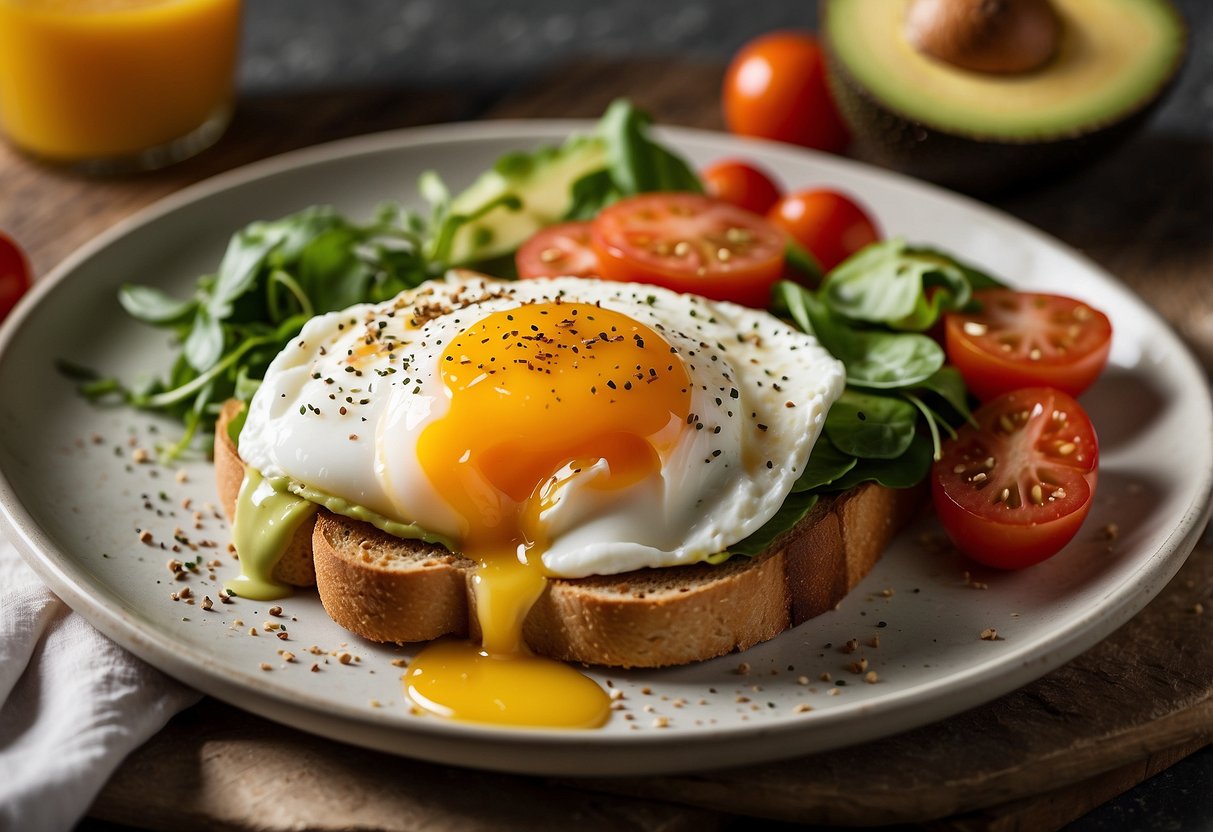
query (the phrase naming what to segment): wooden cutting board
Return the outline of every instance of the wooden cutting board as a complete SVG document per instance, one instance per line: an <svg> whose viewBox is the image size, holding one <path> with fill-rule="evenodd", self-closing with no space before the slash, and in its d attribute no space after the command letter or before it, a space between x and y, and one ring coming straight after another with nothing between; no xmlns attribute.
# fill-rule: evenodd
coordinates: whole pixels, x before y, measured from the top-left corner
<svg viewBox="0 0 1213 832"><path fill-rule="evenodd" d="M446 829L549 828L672 830L733 826L736 814L820 824L863 825L938 822L939 829L1055 829L1213 740L1213 536L1207 534L1187 564L1156 600L1102 644L1034 684L960 716L893 738L796 760L697 775L629 779L558 781L470 771L392 757L301 734L209 699L183 714L123 764L91 809L93 817L155 829ZM211 174L294 147L369 131L472 117L596 117L613 97L627 94L665 123L718 128L719 65L636 61L581 63L485 109L474 97L456 92L359 92L243 101L232 129L216 149L168 171L137 178L93 179L34 164L0 146L0 227L28 246L37 274L43 274L79 244L148 202ZM1134 288L1184 336L1209 368L1213 361L1213 142L1144 135L1096 166L1050 187L997 200L995 204L1077 247Z"/></svg>

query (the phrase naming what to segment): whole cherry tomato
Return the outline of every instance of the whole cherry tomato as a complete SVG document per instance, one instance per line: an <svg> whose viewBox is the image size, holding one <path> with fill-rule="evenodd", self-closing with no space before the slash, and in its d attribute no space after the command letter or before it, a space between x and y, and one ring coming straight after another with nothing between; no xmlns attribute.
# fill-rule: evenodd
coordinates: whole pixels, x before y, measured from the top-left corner
<svg viewBox="0 0 1213 832"><path fill-rule="evenodd" d="M823 271L827 272L860 249L881 239L880 231L865 210L848 197L835 191L820 189L798 191L785 196L769 211L768 218L814 255Z"/></svg>
<svg viewBox="0 0 1213 832"><path fill-rule="evenodd" d="M0 232L0 321L4 320L16 304L19 299L31 286L31 269L23 252L12 239Z"/></svg>
<svg viewBox="0 0 1213 832"><path fill-rule="evenodd" d="M701 175L707 194L758 214L765 214L782 196L781 190L769 175L756 165L737 159L726 159L717 162L705 169Z"/></svg>
<svg viewBox="0 0 1213 832"><path fill-rule="evenodd" d="M819 44L811 34L797 31L777 31L748 42L734 57L725 76L722 99L725 122L733 133L777 140L835 153L843 151L848 143L849 135L828 89L825 64Z"/></svg>

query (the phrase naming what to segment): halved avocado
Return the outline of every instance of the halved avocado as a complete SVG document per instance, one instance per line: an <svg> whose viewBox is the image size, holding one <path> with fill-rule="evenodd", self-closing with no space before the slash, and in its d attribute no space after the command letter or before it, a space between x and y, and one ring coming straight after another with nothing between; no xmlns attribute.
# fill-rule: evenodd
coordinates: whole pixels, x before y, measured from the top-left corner
<svg viewBox="0 0 1213 832"><path fill-rule="evenodd" d="M1129 134L1157 104L1177 74L1185 53L1186 29L1179 13L1168 0L1051 0L1060 26L1051 57L1035 70L1016 72L975 71L924 53L908 37L906 23L912 0L828 0L823 9L822 32L830 67L830 81L840 110L863 145L863 152L882 163L932 181L970 192L988 192L1022 184L1084 164ZM971 7L1015 7L1015 0L969 0Z"/></svg>

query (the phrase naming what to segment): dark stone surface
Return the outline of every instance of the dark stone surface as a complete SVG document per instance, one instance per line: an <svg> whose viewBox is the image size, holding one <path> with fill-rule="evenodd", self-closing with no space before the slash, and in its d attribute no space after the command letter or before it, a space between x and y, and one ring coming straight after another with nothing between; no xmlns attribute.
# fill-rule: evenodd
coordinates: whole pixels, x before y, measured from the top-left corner
<svg viewBox="0 0 1213 832"><path fill-rule="evenodd" d="M748 39L778 28L815 28L818 4L815 0L695 0L686 3L657 0L614 0L596 3L555 0L246 0L245 48L240 84L249 93L328 87L389 86L429 87L458 85L477 89L490 96L570 59L586 55L619 56L681 55L724 61ZM1213 137L1213 4L1207 0L1175 0L1190 24L1190 58L1178 85L1152 122L1151 129L1188 136Z"/></svg>

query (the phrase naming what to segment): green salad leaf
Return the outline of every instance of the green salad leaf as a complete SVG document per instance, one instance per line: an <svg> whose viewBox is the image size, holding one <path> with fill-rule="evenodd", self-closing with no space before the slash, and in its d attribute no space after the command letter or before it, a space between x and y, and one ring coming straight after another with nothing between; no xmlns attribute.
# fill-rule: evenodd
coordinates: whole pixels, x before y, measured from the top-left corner
<svg viewBox="0 0 1213 832"><path fill-rule="evenodd" d="M625 100L612 103L594 131L551 147L507 154L455 196L434 172L422 174L416 188L426 210L386 203L365 223L354 222L327 206L314 207L276 220L253 222L232 236L215 272L199 277L189 297L175 298L152 286L123 285L117 299L134 318L170 333L179 348L162 377L125 382L74 365L60 364L91 398L116 398L132 406L179 417L185 429L179 441L162 450L167 457L182 453L196 434L213 431L216 415L226 398L251 399L272 359L312 316L367 302L381 302L459 265L479 266L490 273L512 278L514 249L541 228L566 219L588 219L619 198L652 191L704 191L694 168L654 138L651 119ZM788 244L787 263L818 290L786 280L776 284L772 310L813 335L845 366L847 389L828 413L809 460L779 512L754 534L711 559L759 554L810 513L820 498L870 481L901 489L923 481L944 437L972 418L964 382L934 340L924 335L945 311L970 305L973 291L1002 285L997 279L938 250L895 239L867 246L823 277L814 256L793 241Z"/></svg>
<svg viewBox="0 0 1213 832"><path fill-rule="evenodd" d="M199 277L190 298L175 298L152 286L124 285L118 301L135 319L170 332L180 348L164 377L128 383L94 373L81 381L81 391L95 399L112 399L179 418L185 427L183 439L163 451L168 458L182 452L196 433L212 431L221 402L230 397L249 400L270 362L310 317L358 304L380 302L475 259L506 257L537 229L566 217L587 214L620 197L653 190L703 191L694 169L651 136L651 119L624 99L611 104L593 134L573 137L560 146L505 155L463 192L454 196L435 172L421 174L417 192L429 207L426 211L411 210L394 203L384 204L366 224L351 221L328 206L313 207L277 220L253 222L232 236L215 272ZM510 276L511 264L497 260L490 273Z"/></svg>
<svg viewBox="0 0 1213 832"><path fill-rule="evenodd" d="M860 458L893 459L904 453L915 436L918 413L913 405L903 398L846 390L829 410L825 421L824 432L833 446L844 454Z"/></svg>

